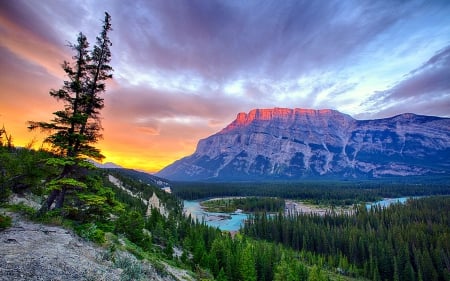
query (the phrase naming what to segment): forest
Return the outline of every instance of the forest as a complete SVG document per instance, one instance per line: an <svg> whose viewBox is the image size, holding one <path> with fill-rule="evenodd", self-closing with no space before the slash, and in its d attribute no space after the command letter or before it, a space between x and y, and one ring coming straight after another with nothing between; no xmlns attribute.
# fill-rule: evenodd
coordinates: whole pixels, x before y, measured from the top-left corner
<svg viewBox="0 0 450 281"><path fill-rule="evenodd" d="M47 181L57 173L59 169L45 164L48 158L56 157L48 152L5 145L0 142L0 203L0 207L17 212L32 220L55 225L62 225L73 230L84 239L92 241L107 248L108 256L113 256L115 251L124 247L140 259L146 259L157 265L162 261L167 262L179 267L191 270L198 280L328 280L328 276L336 276L315 263L320 259L311 253L302 261L291 249L270 242L258 241L240 234L233 237L227 232L223 232L182 214L182 201L154 186L151 186L120 171L111 171L85 168L79 181L87 183L84 190L68 190L63 209L53 210L43 214L23 204L12 204L7 200L12 196L22 196L41 197L52 191L46 189ZM146 214L147 207L143 204L141 199L132 196L109 181L110 174L118 178L127 189L142 194L143 198L147 198L155 192L169 212L168 216L164 216L156 209L152 209L150 214ZM11 227L11 218L0 213L0 231ZM119 237L126 242L125 246L116 243ZM126 280L135 280L136 275L130 275ZM285 274L290 274L291 279L286 279Z"/></svg>
<svg viewBox="0 0 450 281"><path fill-rule="evenodd" d="M376 206L369 210L363 205L357 207L354 215L328 213L324 216L311 214L294 216L280 214L275 217L264 214L255 214L246 222L242 232L247 236L283 244L297 251L306 251L326 256L326 266L339 268L344 273L356 276L363 276L372 280L450 280L450 196L409 199L406 204L399 203L387 208Z"/></svg>
<svg viewBox="0 0 450 281"><path fill-rule="evenodd" d="M279 198L265 197L244 197L240 198L230 198L216 199L204 201L200 203L202 207L206 210L210 212L218 212L231 213L240 210L246 212L280 212L284 210L285 205L285 201Z"/></svg>
<svg viewBox="0 0 450 281"><path fill-rule="evenodd" d="M422 177L418 177L411 181L399 180L395 178L376 181L317 181L295 182L193 182L173 182L172 185L174 194L183 199L188 200L195 200L204 198L225 197L229 196L242 197L253 197L257 196L266 197L275 197L287 199L299 199L307 201L313 204L322 204L330 206L348 206L365 202L373 202L385 198L426 196L437 195L450 195L450 186L448 183L450 179L442 178Z"/></svg>
<svg viewBox="0 0 450 281"><path fill-rule="evenodd" d="M378 207L369 210L364 206L355 207L354 215L335 214L331 212L323 216L305 214L296 216L280 214L268 217L264 212L253 214L239 233L232 235L183 215L181 199L120 171L85 169L79 180L86 183L87 188L80 190L69 190L66 195L66 206L60 211L52 211L43 216L34 211L24 208L31 218L44 222L59 223L72 228L82 237L100 244L109 243L108 235L127 238L129 250L140 258L166 261L182 268L191 269L198 280L350 280L366 278L370 280L450 280L450 220L450 196L426 197L409 201L405 204L397 204L385 209ZM4 143L0 147L1 168L0 183L0 198L4 207L21 210L25 207L8 205L7 200L11 195L31 193L37 196L48 194L45 183L57 173L59 168L46 164L46 159L56 157L48 152L10 146ZM108 175L118 178L126 188L146 198L155 193L169 210L167 218L153 208L150 214L146 216L146 207L140 198L136 198L109 182ZM2 215L0 219L1 228L7 227L8 219ZM399 189L392 192L403 192Z"/></svg>

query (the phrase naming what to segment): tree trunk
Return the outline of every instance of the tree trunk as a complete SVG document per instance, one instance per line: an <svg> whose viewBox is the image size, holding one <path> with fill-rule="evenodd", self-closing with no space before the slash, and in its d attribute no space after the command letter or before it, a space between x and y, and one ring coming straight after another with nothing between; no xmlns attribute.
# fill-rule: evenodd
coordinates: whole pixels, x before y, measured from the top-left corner
<svg viewBox="0 0 450 281"><path fill-rule="evenodd" d="M56 202L55 209L59 209L63 207L65 196L67 189L64 187L63 187L58 197Z"/></svg>
<svg viewBox="0 0 450 281"><path fill-rule="evenodd" d="M53 203L58 196L60 192L59 190L53 190L50 194L47 199L42 205L38 213L40 215L42 215L48 211L49 211Z"/></svg>

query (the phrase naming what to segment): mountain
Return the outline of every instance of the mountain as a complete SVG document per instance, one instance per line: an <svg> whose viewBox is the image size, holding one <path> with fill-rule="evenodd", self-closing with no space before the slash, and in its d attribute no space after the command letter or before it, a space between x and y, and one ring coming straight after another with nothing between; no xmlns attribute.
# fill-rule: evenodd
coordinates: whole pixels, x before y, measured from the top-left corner
<svg viewBox="0 0 450 281"><path fill-rule="evenodd" d="M170 185L168 181L166 179L158 177L148 173L131 169L121 168L115 168L114 170L121 173L122 174L131 178L150 185L154 185L160 188L168 190L170 189Z"/></svg>
<svg viewBox="0 0 450 281"><path fill-rule="evenodd" d="M112 162L100 163L96 161L92 160L88 160L92 163L98 168L105 169L113 169L117 168L117 169L124 168Z"/></svg>
<svg viewBox="0 0 450 281"><path fill-rule="evenodd" d="M150 185L155 185L165 190L170 192L171 188L167 180L153 175L146 172L136 170L132 169L128 169L111 162L102 163L92 160L88 160L92 163L98 168L103 169L112 169L120 172L130 177Z"/></svg>
<svg viewBox="0 0 450 281"><path fill-rule="evenodd" d="M348 115L329 109L322 110L275 108L273 109L255 109L248 113L239 113L234 121L221 131L205 139L200 140L194 154L179 160L163 169L155 175L173 180L191 181L202 180L290 180L326 178L343 179L377 178L391 176L450 175L450 119L406 113L389 118L372 120L357 120Z"/></svg>

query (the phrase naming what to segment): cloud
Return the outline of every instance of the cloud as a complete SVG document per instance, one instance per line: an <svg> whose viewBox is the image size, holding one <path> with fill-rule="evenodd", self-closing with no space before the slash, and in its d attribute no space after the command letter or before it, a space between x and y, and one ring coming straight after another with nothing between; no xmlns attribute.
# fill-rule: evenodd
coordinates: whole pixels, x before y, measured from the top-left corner
<svg viewBox="0 0 450 281"><path fill-rule="evenodd" d="M356 50L360 49L379 34L395 24L404 14L411 11L415 6L373 1L363 1L353 5L335 1L324 3L312 1L284 1L283 6L276 2L244 1L199 1L179 2L155 1L150 2L134 1L119 11L115 26L116 41L122 46L120 54L125 63L135 65L137 71L147 69L151 66L169 72L178 72L182 69L187 69L195 74L210 80L221 82L251 76L262 78L280 79L298 76L316 69L329 66L350 56ZM130 22L127 16L132 11L140 11L134 14L134 20Z"/></svg>
<svg viewBox="0 0 450 281"><path fill-rule="evenodd" d="M428 114L434 114L442 116L450 116L450 81L449 77L450 71L450 45L439 51L419 67L413 70L404 77L404 79L398 82L391 88L384 91L377 91L367 103L372 108L378 108L378 114L388 115L403 109L409 112Z"/></svg>
<svg viewBox="0 0 450 281"><path fill-rule="evenodd" d="M0 15L2 26L8 26L8 29L2 29L2 33L17 32L22 33L26 33L27 36L31 36L35 38L39 38L39 41L43 41L54 45L63 44L64 42L57 34L51 24L51 23L45 20L47 18L42 17L45 10L33 9L33 3L19 0L17 1L1 1L0 6Z"/></svg>
<svg viewBox="0 0 450 281"><path fill-rule="evenodd" d="M146 124L153 124L154 129L166 126L170 123L175 123L187 125L195 123L197 126L210 127L213 123L216 130L221 123L224 127L227 122L231 122L230 117L234 115L238 109L247 109L245 105L232 97L228 97L220 93L215 93L215 95L205 95L176 92L165 92L146 87L140 87L118 88L110 91L105 97L106 108L104 114L106 119L110 118L116 120L121 120L125 122L139 126Z"/></svg>
<svg viewBox="0 0 450 281"><path fill-rule="evenodd" d="M407 77L388 92L387 99L399 99L407 97L438 94L442 94L442 92L448 92L450 89L450 81L449 77L450 69L450 45L438 52L420 67L410 72Z"/></svg>
<svg viewBox="0 0 450 281"><path fill-rule="evenodd" d="M363 115L374 118L409 111L432 115L449 115L449 49L448 45L450 1L291 1L214 1L194 0L190 1L140 0L124 2L120 0L52 1L17 0L0 2L0 81L2 86L0 107L1 121L23 127L27 119L47 119L53 110L61 106L48 96L48 89L61 87L64 76L60 66L63 60L71 60L71 50L65 46L68 40L74 42L79 31L85 32L92 47L99 32L104 10L112 15L112 65L115 70L114 80L108 83L105 98L105 108L102 112L105 139L100 144L110 160L159 167L193 151L198 140L218 131L232 121L238 112L247 112L254 108L293 107L338 109L352 115L366 111Z"/></svg>

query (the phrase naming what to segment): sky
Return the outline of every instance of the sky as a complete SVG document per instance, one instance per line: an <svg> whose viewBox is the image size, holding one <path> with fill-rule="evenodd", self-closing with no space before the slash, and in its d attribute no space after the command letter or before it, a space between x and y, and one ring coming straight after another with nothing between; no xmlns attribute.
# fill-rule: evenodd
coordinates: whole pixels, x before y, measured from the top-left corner
<svg viewBox="0 0 450 281"><path fill-rule="evenodd" d="M79 32L86 34L92 46L101 30L105 10L112 16L111 48L114 77L107 85L102 113L103 138L97 145L106 157L104 161L151 172L156 172L176 160L193 153L199 140L219 131L233 121L238 112L248 112L252 109L277 107L319 109L335 109L359 119L384 118L407 112L450 118L450 1L342 0L307 1L161 0L144 1L98 0L63 1L59 0L2 0L0 4L0 122L14 138L14 145L41 144L43 135L27 131L27 121L50 121L54 112L63 106L50 96L48 90L60 88L66 78L61 68L63 60L70 61L73 54L67 44L75 41Z"/></svg>

